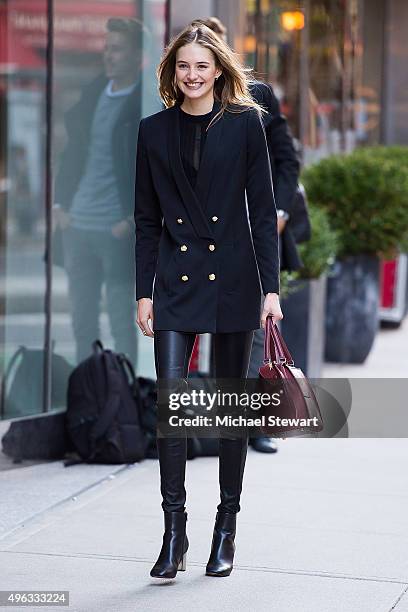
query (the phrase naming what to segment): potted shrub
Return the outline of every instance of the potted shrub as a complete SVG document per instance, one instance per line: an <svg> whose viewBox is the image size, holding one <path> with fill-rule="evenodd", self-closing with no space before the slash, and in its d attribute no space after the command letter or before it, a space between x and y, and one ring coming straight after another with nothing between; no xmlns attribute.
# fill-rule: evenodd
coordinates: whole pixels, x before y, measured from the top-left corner
<svg viewBox="0 0 408 612"><path fill-rule="evenodd" d="M353 155L366 155L371 158L387 162L388 163L408 165L408 146L401 146L397 145L393 146L375 145L377 146L363 147L354 150Z"/></svg>
<svg viewBox="0 0 408 612"><path fill-rule="evenodd" d="M304 170L302 180L312 201L328 213L331 226L338 234L338 254L327 283L326 332L326 342L325 357L328 361L362 363L369 353L379 326L379 257L392 257L400 249L406 249L408 233L408 172L405 165L387 158L386 152L382 155L365 149L356 151L349 155L337 155L326 158Z"/></svg>
<svg viewBox="0 0 408 612"><path fill-rule="evenodd" d="M337 250L337 236L335 231L331 229L327 214L323 209L315 206L310 201L309 208L312 234L310 240L299 245L299 251L304 267L299 271L288 282L290 290L287 294L283 293L282 300L282 307L284 314L282 322L282 332L294 358L295 362L309 377L318 378L321 372L324 354L326 283L326 273L329 267L333 263Z"/></svg>

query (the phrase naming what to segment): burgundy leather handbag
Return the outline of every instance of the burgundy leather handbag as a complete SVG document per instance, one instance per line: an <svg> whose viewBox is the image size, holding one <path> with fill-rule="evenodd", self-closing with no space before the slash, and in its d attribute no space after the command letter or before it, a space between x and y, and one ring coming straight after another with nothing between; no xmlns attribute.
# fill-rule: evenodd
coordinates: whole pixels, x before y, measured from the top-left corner
<svg viewBox="0 0 408 612"><path fill-rule="evenodd" d="M323 420L315 394L309 381L301 369L296 367L284 340L272 318L268 316L266 322L264 346L264 361L259 370L259 381L263 392L272 393L279 393L280 399L279 405L264 407L263 411L265 424L261 428L264 435L279 437L285 437L316 433L323 430Z"/></svg>

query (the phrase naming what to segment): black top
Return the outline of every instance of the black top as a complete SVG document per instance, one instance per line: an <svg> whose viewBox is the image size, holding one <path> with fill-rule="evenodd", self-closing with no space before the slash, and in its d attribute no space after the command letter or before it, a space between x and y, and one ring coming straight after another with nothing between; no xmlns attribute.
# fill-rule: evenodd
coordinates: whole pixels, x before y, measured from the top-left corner
<svg viewBox="0 0 408 612"><path fill-rule="evenodd" d="M203 115L192 115L185 112L179 106L180 120L180 147L181 157L185 173L193 189L195 189L197 176L203 152L207 134L206 128L210 122L212 111Z"/></svg>

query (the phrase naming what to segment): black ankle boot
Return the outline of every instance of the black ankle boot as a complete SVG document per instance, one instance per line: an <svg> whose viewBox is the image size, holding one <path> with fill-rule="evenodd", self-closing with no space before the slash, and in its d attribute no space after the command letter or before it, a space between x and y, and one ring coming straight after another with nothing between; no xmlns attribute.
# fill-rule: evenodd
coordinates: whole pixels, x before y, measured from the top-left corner
<svg viewBox="0 0 408 612"><path fill-rule="evenodd" d="M236 514L217 512L213 535L212 546L209 560L206 569L206 575L213 576L229 576L233 568L233 561L235 550Z"/></svg>
<svg viewBox="0 0 408 612"><path fill-rule="evenodd" d="M170 579L175 577L178 570L186 570L186 554L189 544L186 533L187 512L164 512L165 531L163 537L163 542L161 551L157 561L151 570L150 575L155 578L163 578Z"/></svg>

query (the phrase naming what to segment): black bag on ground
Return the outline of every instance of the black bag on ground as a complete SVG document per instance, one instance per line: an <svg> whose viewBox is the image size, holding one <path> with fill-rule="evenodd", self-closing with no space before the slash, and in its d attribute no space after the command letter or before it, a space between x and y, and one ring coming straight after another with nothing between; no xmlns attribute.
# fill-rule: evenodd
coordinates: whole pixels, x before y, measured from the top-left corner
<svg viewBox="0 0 408 612"><path fill-rule="evenodd" d="M105 463L110 464L133 463L145 458L146 438L141 427L140 418L142 402L137 381L131 364L125 355L115 353L104 348L100 341L94 341L93 346L93 354L78 365L70 376L68 384L68 396L66 418L67 433L77 453L86 463ZM78 461L66 460L65 465L72 465Z"/></svg>

